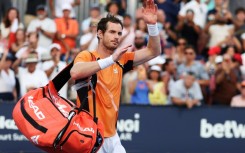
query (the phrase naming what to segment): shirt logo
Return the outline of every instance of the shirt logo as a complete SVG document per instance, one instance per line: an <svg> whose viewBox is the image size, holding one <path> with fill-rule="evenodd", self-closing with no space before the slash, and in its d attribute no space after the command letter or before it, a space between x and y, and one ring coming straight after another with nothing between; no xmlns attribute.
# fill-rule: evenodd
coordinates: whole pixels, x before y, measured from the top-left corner
<svg viewBox="0 0 245 153"><path fill-rule="evenodd" d="M114 68L113 71L116 75L118 73L118 69L116 68Z"/></svg>

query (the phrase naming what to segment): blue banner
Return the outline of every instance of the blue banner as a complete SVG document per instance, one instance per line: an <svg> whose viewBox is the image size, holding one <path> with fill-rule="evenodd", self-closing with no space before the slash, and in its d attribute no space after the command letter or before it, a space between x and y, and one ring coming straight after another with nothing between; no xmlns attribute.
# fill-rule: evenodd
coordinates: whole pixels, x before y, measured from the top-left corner
<svg viewBox="0 0 245 153"><path fill-rule="evenodd" d="M245 153L245 120L244 115L245 109L239 108L234 108L218 106L214 106L210 107L206 106L198 107L192 109L180 108L171 106L169 107L163 107L127 105L123 105L120 109L119 116L120 117L117 124L119 137L121 138L123 146L125 147L128 153L208 153ZM28 141L17 129L12 118L12 111L15 104L7 103L0 103L0 152L23 152L21 153L30 152L32 153L37 152L42 152Z"/></svg>

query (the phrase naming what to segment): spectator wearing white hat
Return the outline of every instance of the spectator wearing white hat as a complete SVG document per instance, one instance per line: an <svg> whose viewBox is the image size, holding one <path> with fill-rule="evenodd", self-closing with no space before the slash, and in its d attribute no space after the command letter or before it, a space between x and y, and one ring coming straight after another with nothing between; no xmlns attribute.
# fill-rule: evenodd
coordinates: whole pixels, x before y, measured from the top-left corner
<svg viewBox="0 0 245 153"><path fill-rule="evenodd" d="M65 3L62 5L63 15L63 17L61 18L56 18L55 21L57 30L55 40L54 38L54 43L58 43L61 47L61 56L62 60L67 60L69 56L71 49L75 48L76 44L76 39L79 33L79 25L77 20L71 18L70 15L72 8L71 4Z"/></svg>
<svg viewBox="0 0 245 153"><path fill-rule="evenodd" d="M48 79L47 76L44 71L41 70L36 68L38 61L38 56L36 52L31 52L24 61L26 66L27 67L20 67L17 69L19 81L20 83L20 88L21 96L22 96L27 92L33 89L35 89L39 87L44 86L48 83Z"/></svg>
<svg viewBox="0 0 245 153"><path fill-rule="evenodd" d="M42 68L45 72L49 80L52 80L62 69L66 67L66 63L62 61L60 61L60 50L61 48L59 44L52 43L49 47L51 58L51 60L47 61L46 61L42 64ZM67 98L67 91L68 87L67 82L59 92L62 97Z"/></svg>
<svg viewBox="0 0 245 153"><path fill-rule="evenodd" d="M63 5L65 4L69 4L71 7L71 11L70 16L71 18L75 18L76 17L75 15L75 11L74 7L77 6L81 5L80 4L80 0L49 0L49 4L53 19L54 18L59 18L63 16L63 12L62 14L63 9Z"/></svg>
<svg viewBox="0 0 245 153"><path fill-rule="evenodd" d="M36 9L37 15L37 19L32 20L29 25L27 29L27 33L32 32L38 32L39 36L38 43L39 46L46 47L50 45L51 45L55 35L56 31L56 25L53 19L51 19L47 17L47 9L45 5L38 5Z"/></svg>
<svg viewBox="0 0 245 153"><path fill-rule="evenodd" d="M155 105L165 105L167 102L167 98L166 93L165 86L163 82L162 80L161 82L161 71L162 73L161 67L157 65L152 65L154 66L151 66L148 73L148 77L150 82L150 86L151 92L150 91L148 95L149 97L150 104Z"/></svg>

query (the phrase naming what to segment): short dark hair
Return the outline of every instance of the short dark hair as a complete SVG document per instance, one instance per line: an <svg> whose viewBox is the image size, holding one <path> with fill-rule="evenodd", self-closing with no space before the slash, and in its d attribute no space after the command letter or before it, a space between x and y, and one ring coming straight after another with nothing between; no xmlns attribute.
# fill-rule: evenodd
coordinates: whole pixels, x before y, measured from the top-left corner
<svg viewBox="0 0 245 153"><path fill-rule="evenodd" d="M192 49L194 52L195 54L195 48L191 45L187 45L184 50L186 51L188 49Z"/></svg>
<svg viewBox="0 0 245 153"><path fill-rule="evenodd" d="M114 16L109 13L108 13L106 17L101 19L98 24L97 29L97 31L101 30L104 34L107 29L108 22L117 23L115 24L120 24L123 29L123 25L121 20Z"/></svg>
<svg viewBox="0 0 245 153"><path fill-rule="evenodd" d="M126 14L122 17L124 18L128 18L132 19L131 15L127 14Z"/></svg>
<svg viewBox="0 0 245 153"><path fill-rule="evenodd" d="M163 71L166 71L166 67L174 60L171 58L166 58L165 62L162 67Z"/></svg>
<svg viewBox="0 0 245 153"><path fill-rule="evenodd" d="M235 11L235 15L236 15L241 12L245 13L245 8L241 7L237 8Z"/></svg>

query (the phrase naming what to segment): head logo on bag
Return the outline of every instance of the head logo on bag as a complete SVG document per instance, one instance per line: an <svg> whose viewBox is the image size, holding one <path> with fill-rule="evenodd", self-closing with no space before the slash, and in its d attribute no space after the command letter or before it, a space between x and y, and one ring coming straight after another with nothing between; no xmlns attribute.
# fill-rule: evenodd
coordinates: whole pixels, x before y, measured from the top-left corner
<svg viewBox="0 0 245 153"><path fill-rule="evenodd" d="M39 107L34 104L33 100L33 96L29 96L28 99L29 107L33 109L35 114L36 115L38 119L42 120L46 118L45 117L43 113L39 110Z"/></svg>

